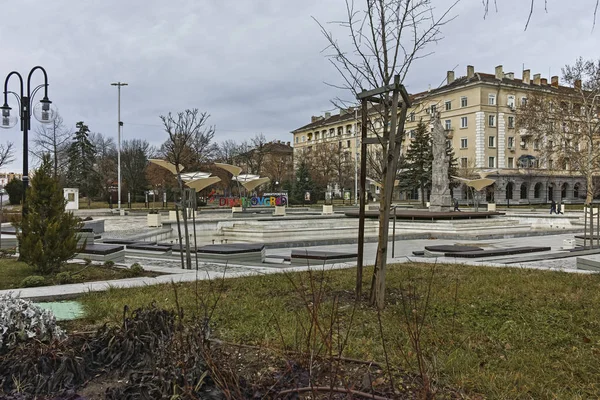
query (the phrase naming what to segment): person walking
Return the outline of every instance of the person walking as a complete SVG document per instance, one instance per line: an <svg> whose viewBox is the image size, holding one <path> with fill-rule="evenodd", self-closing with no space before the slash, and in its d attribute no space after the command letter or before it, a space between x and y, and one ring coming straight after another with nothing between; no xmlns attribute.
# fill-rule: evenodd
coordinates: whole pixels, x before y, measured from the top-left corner
<svg viewBox="0 0 600 400"><path fill-rule="evenodd" d="M458 200L455 197L453 200L454 207L454 211L456 211L460 212Z"/></svg>
<svg viewBox="0 0 600 400"><path fill-rule="evenodd" d="M565 214L562 211L562 201L559 201L556 206L556 211L555 209L556 214Z"/></svg>
<svg viewBox="0 0 600 400"><path fill-rule="evenodd" d="M551 200L550 214L551 214L555 213L556 215L556 202L553 200Z"/></svg>

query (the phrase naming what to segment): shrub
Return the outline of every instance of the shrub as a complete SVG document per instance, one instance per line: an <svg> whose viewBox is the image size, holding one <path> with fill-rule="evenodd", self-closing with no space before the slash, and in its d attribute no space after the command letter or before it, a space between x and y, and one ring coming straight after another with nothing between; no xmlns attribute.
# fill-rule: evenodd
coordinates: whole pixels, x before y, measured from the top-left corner
<svg viewBox="0 0 600 400"><path fill-rule="evenodd" d="M16 250L15 248L11 248L9 249L0 249L0 258L11 258L16 254Z"/></svg>
<svg viewBox="0 0 600 400"><path fill-rule="evenodd" d="M63 263L72 257L77 251L77 231L82 225L78 218L70 212L65 212L65 201L63 192L59 185L58 180L53 177L52 166L49 156L45 155L40 167L32 178L26 201L27 213L18 225L17 237L20 251L20 259L29 265L34 267L42 274L47 274L59 271Z"/></svg>
<svg viewBox="0 0 600 400"><path fill-rule="evenodd" d="M64 339L66 336L64 332L60 327L56 325L56 321L52 312L40 308L29 301L15 297L11 293L0 296L0 354L9 349L14 347L17 343L33 339L46 342L56 339Z"/></svg>
<svg viewBox="0 0 600 400"><path fill-rule="evenodd" d="M56 280L58 284L68 284L73 283L76 281L75 280L71 274L71 273L67 271L59 272L56 276Z"/></svg>
<svg viewBox="0 0 600 400"><path fill-rule="evenodd" d="M104 262L104 267L109 268L113 267L115 264L112 260L108 260Z"/></svg>
<svg viewBox="0 0 600 400"><path fill-rule="evenodd" d="M144 269L139 263L135 263L130 266L129 271L130 276L134 276L134 277L142 275L144 273Z"/></svg>
<svg viewBox="0 0 600 400"><path fill-rule="evenodd" d="M44 286L46 283L46 279L42 276L34 275L24 278L21 282L21 287L33 287Z"/></svg>

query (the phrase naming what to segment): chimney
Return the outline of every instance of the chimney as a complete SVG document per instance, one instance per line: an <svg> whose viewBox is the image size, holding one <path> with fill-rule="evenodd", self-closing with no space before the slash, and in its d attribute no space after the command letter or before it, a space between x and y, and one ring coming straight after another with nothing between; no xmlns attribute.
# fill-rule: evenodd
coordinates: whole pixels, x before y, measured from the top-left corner
<svg viewBox="0 0 600 400"><path fill-rule="evenodd" d="M319 120L321 118L318 116L311 116L311 123L313 123Z"/></svg>
<svg viewBox="0 0 600 400"><path fill-rule="evenodd" d="M531 83L530 80L530 70L528 69L523 71L523 78L522 82L529 85Z"/></svg>
<svg viewBox="0 0 600 400"><path fill-rule="evenodd" d="M551 79L551 86L556 87L560 86L559 85L559 80L558 76L552 76Z"/></svg>
<svg viewBox="0 0 600 400"><path fill-rule="evenodd" d="M286 142L286 146L290 146L290 142L288 142L290 141Z"/></svg>
<svg viewBox="0 0 600 400"><path fill-rule="evenodd" d="M455 79L455 75L454 71L447 71L447 84L449 84L453 83Z"/></svg>
<svg viewBox="0 0 600 400"><path fill-rule="evenodd" d="M577 89L581 89L582 85L582 83L581 79L576 79L574 83L574 87Z"/></svg>
<svg viewBox="0 0 600 400"><path fill-rule="evenodd" d="M509 72L505 74L505 78L509 79L514 80L514 74L513 72Z"/></svg>
<svg viewBox="0 0 600 400"><path fill-rule="evenodd" d="M533 83L535 85L539 86L541 83L541 74L534 74Z"/></svg>
<svg viewBox="0 0 600 400"><path fill-rule="evenodd" d="M541 81L541 85L547 85L548 83L547 79L546 78L542 78Z"/></svg>
<svg viewBox="0 0 600 400"><path fill-rule="evenodd" d="M503 72L503 68L502 65L498 65L500 66L496 66L495 71L495 78L499 80L502 80L504 76Z"/></svg>
<svg viewBox="0 0 600 400"><path fill-rule="evenodd" d="M467 78L473 78L475 73L474 68L474 66L470 65L468 65L467 68Z"/></svg>
<svg viewBox="0 0 600 400"><path fill-rule="evenodd" d="M329 119L331 117L331 113L329 112L325 112L325 119Z"/></svg>

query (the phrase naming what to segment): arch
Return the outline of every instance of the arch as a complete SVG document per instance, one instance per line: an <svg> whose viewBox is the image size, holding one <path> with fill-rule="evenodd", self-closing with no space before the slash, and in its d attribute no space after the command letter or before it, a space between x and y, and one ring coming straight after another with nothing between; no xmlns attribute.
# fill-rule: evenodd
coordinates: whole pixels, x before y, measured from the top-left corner
<svg viewBox="0 0 600 400"><path fill-rule="evenodd" d="M554 184L551 183L547 185L547 200L549 201L553 201L554 199Z"/></svg>
<svg viewBox="0 0 600 400"><path fill-rule="evenodd" d="M580 194L580 184L578 183L576 183L573 188L573 196L575 199L579 198Z"/></svg>
<svg viewBox="0 0 600 400"><path fill-rule="evenodd" d="M564 182L561 186L561 199L565 199L568 198L568 192L569 186L567 182Z"/></svg>
<svg viewBox="0 0 600 400"><path fill-rule="evenodd" d="M508 200L512 200L513 198L514 185L512 182L508 182L506 186L506 199Z"/></svg>
<svg viewBox="0 0 600 400"><path fill-rule="evenodd" d="M520 187L520 199L528 199L528 187L526 183L522 183Z"/></svg>
<svg viewBox="0 0 600 400"><path fill-rule="evenodd" d="M495 200L495 195L496 183L494 183L486 187L485 191L486 195L486 202L494 202Z"/></svg>
<svg viewBox="0 0 600 400"><path fill-rule="evenodd" d="M535 184L534 189L534 198L537 199L541 197L542 183L539 182Z"/></svg>

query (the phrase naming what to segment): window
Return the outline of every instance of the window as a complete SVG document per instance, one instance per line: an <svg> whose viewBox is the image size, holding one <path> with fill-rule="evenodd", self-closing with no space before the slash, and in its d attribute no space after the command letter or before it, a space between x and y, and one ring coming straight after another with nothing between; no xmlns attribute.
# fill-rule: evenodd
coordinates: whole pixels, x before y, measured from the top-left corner
<svg viewBox="0 0 600 400"><path fill-rule="evenodd" d="M305 142L306 141L306 137L304 136L302 136L302 142Z"/></svg>
<svg viewBox="0 0 600 400"><path fill-rule="evenodd" d="M526 106L527 104L527 99L526 97L522 97L521 100L521 106Z"/></svg>
<svg viewBox="0 0 600 400"><path fill-rule="evenodd" d="M548 169L553 169L554 166L553 161L554 160L549 160L548 163Z"/></svg>
<svg viewBox="0 0 600 400"><path fill-rule="evenodd" d="M460 146L463 150L464 149L468 147L468 139L466 138L461 138L460 141Z"/></svg>
<svg viewBox="0 0 600 400"><path fill-rule="evenodd" d="M495 125L495 115L489 115L488 118L488 124L490 127L494 127Z"/></svg>
<svg viewBox="0 0 600 400"><path fill-rule="evenodd" d="M451 102L452 101L446 101L445 104L445 109L446 111L450 111L452 109Z"/></svg>
<svg viewBox="0 0 600 400"><path fill-rule="evenodd" d="M409 120L410 122L414 122L415 120L415 113L413 112L411 112L409 116Z"/></svg>
<svg viewBox="0 0 600 400"><path fill-rule="evenodd" d="M533 146L535 150L539 150L539 140L534 140L533 145Z"/></svg>
<svg viewBox="0 0 600 400"><path fill-rule="evenodd" d="M445 120L445 130L451 130L451 120Z"/></svg>
<svg viewBox="0 0 600 400"><path fill-rule="evenodd" d="M513 157L509 157L508 159L507 166L509 168L514 168L514 159Z"/></svg>
<svg viewBox="0 0 600 400"><path fill-rule="evenodd" d="M461 164L460 162L461 168L467 168L467 165L468 161L467 157L462 157L461 160Z"/></svg>
<svg viewBox="0 0 600 400"><path fill-rule="evenodd" d="M514 124L515 118L513 116L509 116L508 119L508 128L510 129L514 129Z"/></svg>
<svg viewBox="0 0 600 400"><path fill-rule="evenodd" d="M347 148L350 148L351 146L351 140L347 140Z"/></svg>
<svg viewBox="0 0 600 400"><path fill-rule="evenodd" d="M493 148L495 147L495 136L489 136L488 139L488 147Z"/></svg>
<svg viewBox="0 0 600 400"><path fill-rule="evenodd" d="M489 157L488 160L488 167L491 168L495 168L495 157Z"/></svg>
<svg viewBox="0 0 600 400"><path fill-rule="evenodd" d="M464 97L461 97L461 107L467 107L468 105L467 97L466 96L462 96Z"/></svg>
<svg viewBox="0 0 600 400"><path fill-rule="evenodd" d="M437 108L436 104L434 104L430 106L430 112L431 114L435 114L436 112L436 108Z"/></svg>
<svg viewBox="0 0 600 400"><path fill-rule="evenodd" d="M296 136L295 139L295 143L299 143L299 136Z"/></svg>
<svg viewBox="0 0 600 400"><path fill-rule="evenodd" d="M342 135L343 133L343 127L338 127L337 131L337 135Z"/></svg>
<svg viewBox="0 0 600 400"><path fill-rule="evenodd" d="M468 120L467 122L467 117L461 117L461 128L467 128L468 125L467 124Z"/></svg>
<svg viewBox="0 0 600 400"><path fill-rule="evenodd" d="M548 146L548 149L553 149L553 142L554 141L550 140L548 142L547 148Z"/></svg>
<svg viewBox="0 0 600 400"><path fill-rule="evenodd" d="M514 137L508 137L508 147L509 149L514 148Z"/></svg>
<svg viewBox="0 0 600 400"><path fill-rule="evenodd" d="M412 139L414 139L416 136L415 130L410 130L409 133L409 137Z"/></svg>
<svg viewBox="0 0 600 400"><path fill-rule="evenodd" d="M316 132L315 135L315 140L319 140L319 134L320 136L319 132Z"/></svg>
<svg viewBox="0 0 600 400"><path fill-rule="evenodd" d="M509 95L507 98L507 106L511 108L511 109L515 108L515 96L513 95Z"/></svg>
<svg viewBox="0 0 600 400"><path fill-rule="evenodd" d="M488 105L496 105L496 95L494 94L489 94L488 97Z"/></svg>
<svg viewBox="0 0 600 400"><path fill-rule="evenodd" d="M338 144L338 149L341 150L342 148L342 141L339 141Z"/></svg>

